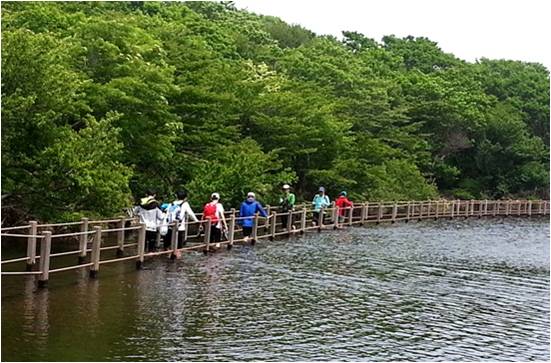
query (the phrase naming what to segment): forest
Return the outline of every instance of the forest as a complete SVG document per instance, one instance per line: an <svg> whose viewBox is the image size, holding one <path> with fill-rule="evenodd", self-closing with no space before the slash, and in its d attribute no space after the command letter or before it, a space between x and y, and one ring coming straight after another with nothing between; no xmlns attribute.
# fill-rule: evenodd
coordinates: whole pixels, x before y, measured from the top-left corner
<svg viewBox="0 0 551 363"><path fill-rule="evenodd" d="M2 225L33 219L44 221L69 221L85 216L115 216L152 187L162 200L172 201L176 190L187 189L191 205L196 208L207 202L211 192L219 192L226 208L235 207L252 190L261 202L275 205L283 183L290 183L299 200L310 200L321 185L332 198L345 189L352 200L385 200L549 198L549 70L539 63L484 59L469 63L441 50L438 44L424 37L387 35L378 41L351 29L343 31L341 39L316 34L300 26L237 9L232 2L131 2L2 2L2 60L1 141Z"/></svg>

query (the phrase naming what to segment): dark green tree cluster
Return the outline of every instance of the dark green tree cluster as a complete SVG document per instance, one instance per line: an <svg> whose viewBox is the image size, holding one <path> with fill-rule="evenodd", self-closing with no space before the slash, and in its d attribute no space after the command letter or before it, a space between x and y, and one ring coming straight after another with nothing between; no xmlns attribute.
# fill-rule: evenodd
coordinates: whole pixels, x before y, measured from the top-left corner
<svg viewBox="0 0 551 363"><path fill-rule="evenodd" d="M297 25L235 9L231 2L87 2L2 2L2 212L11 224L30 217L45 220L77 218L80 214L106 216L120 213L148 188L155 188L160 196L170 200L175 189L186 188L195 207L206 201L212 191L220 192L225 203L235 207L248 190L254 190L264 202L273 203L282 183L292 183L299 198L310 199L320 184L332 195L346 188L353 199L396 200L435 198L441 196L458 198L545 197L549 184L549 71L540 64L484 59L470 64L440 50L436 43L424 38L386 36L379 42L352 31L343 32L343 40L317 35Z"/></svg>

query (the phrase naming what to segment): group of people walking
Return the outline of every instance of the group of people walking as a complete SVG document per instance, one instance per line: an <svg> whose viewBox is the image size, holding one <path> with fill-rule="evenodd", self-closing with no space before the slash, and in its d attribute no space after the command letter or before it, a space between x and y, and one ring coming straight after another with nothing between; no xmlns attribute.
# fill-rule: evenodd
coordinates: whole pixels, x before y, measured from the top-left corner
<svg viewBox="0 0 551 363"><path fill-rule="evenodd" d="M182 248L185 243L185 232L189 221L200 222L191 207L187 199L187 193L182 190L176 192L176 199L170 203L159 203L156 198L156 191L148 190L145 197L141 198L137 206L133 207L133 215L139 216L140 220L146 227L146 245L148 253L156 250L158 231L163 238L163 245L165 249L169 249L172 238L173 229L167 227L174 222L178 221L177 247ZM203 206L203 221L210 220L210 242L219 244L222 240L223 235L228 231L227 221L224 215L225 210L221 202L219 193L211 193L210 201ZM243 235L246 241L251 238L254 224L253 220L257 212L261 217L268 218L266 210L257 200L254 192L249 192L240 206L237 223L242 227ZM313 223L320 224L320 220L323 216L322 209L330 206L330 199L325 193L324 187L320 187L312 202L314 216ZM285 183L282 187L282 194L279 199L280 212L294 211L297 197L291 191L291 186ZM345 209L354 205L347 199L347 193L342 191L335 203L339 210L339 220L344 217ZM294 230L293 220L289 221L289 214L285 214L280 217L284 229L290 228ZM205 229L201 223L198 228Z"/></svg>

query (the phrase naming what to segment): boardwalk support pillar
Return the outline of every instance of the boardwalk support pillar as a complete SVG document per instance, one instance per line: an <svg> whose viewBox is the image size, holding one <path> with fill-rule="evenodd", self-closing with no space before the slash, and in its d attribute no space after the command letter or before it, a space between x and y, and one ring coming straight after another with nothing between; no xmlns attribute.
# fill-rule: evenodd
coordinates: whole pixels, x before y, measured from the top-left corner
<svg viewBox="0 0 551 363"><path fill-rule="evenodd" d="M37 225L37 221L30 221L29 234L27 241L27 256L28 258L26 264L26 271L32 271L33 268L36 262L36 243Z"/></svg>
<svg viewBox="0 0 551 363"><path fill-rule="evenodd" d="M100 252L102 235L102 230L101 226L95 226L94 229L95 233L94 234L94 238L93 245L91 253L91 261L93 264L90 269L89 274L90 278L96 278L99 271Z"/></svg>
<svg viewBox="0 0 551 363"><path fill-rule="evenodd" d="M40 269L41 273L38 282L38 287L42 288L47 286L48 281L49 277L50 255L51 249L51 231L45 231L41 234L44 236L41 241L40 256Z"/></svg>
<svg viewBox="0 0 551 363"><path fill-rule="evenodd" d="M88 218L82 218L81 221L81 225L80 232L84 234L79 235L79 246L80 252L78 258L78 263L82 265L85 261L87 252L88 230Z"/></svg>
<svg viewBox="0 0 551 363"><path fill-rule="evenodd" d="M125 230L124 232L125 224L126 220L122 216L118 226L119 230L120 229L117 233L117 238L118 248L116 253L117 257L123 257L124 255L124 250Z"/></svg>
<svg viewBox="0 0 551 363"><path fill-rule="evenodd" d="M140 228L138 232L137 251L138 255L138 259L136 262L136 268L140 270L143 266L145 250L146 225L142 223Z"/></svg>

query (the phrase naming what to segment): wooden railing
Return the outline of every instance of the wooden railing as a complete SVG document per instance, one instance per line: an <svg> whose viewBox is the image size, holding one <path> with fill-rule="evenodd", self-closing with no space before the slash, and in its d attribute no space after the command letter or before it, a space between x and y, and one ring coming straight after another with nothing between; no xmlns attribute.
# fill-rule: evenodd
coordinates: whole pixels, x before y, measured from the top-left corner
<svg viewBox="0 0 551 363"><path fill-rule="evenodd" d="M95 278L98 274L101 265L135 259L137 268L141 268L146 258L162 255L170 255L173 259L180 253L193 250L201 250L206 253L215 249L210 242L210 220L201 220L197 222L185 221L185 231L178 231L178 222L173 223L168 227L172 229L170 248L163 251L146 252L146 230L144 224L140 224L137 218L122 217L115 219L89 221L86 217L79 222L43 224L32 221L26 225L2 228L1 237L27 240L27 255L1 261L1 266L26 261L26 271L2 271L1 276L26 275L38 275L38 286L46 286L49 279L49 274L77 269L88 268L90 277ZM340 211L334 204L320 211L323 216L319 224L312 224L312 205L301 205L289 212L278 212L279 208L267 206L268 218L262 218L258 214L253 217L253 231L250 239L244 239L239 222L248 217L240 217L234 208L225 213L228 225L227 238L218 244L230 248L233 244L248 241L252 243L262 239L272 239L290 234L341 228L368 223L374 223L446 218L459 218L497 216L520 216L549 215L549 201L535 200L442 200L428 201L389 202L364 202ZM77 255L76 264L50 269L50 262L54 257ZM52 241L63 239L75 244L75 249L67 251L52 253ZM184 233L185 247L177 248L178 233ZM106 251L116 250L116 255L111 258L106 258ZM287 215L287 226L282 226L281 217ZM40 241L40 250L37 256L37 241ZM157 245L162 237L157 233ZM70 228L78 228L77 232L71 232ZM115 238L107 238L115 234Z"/></svg>

